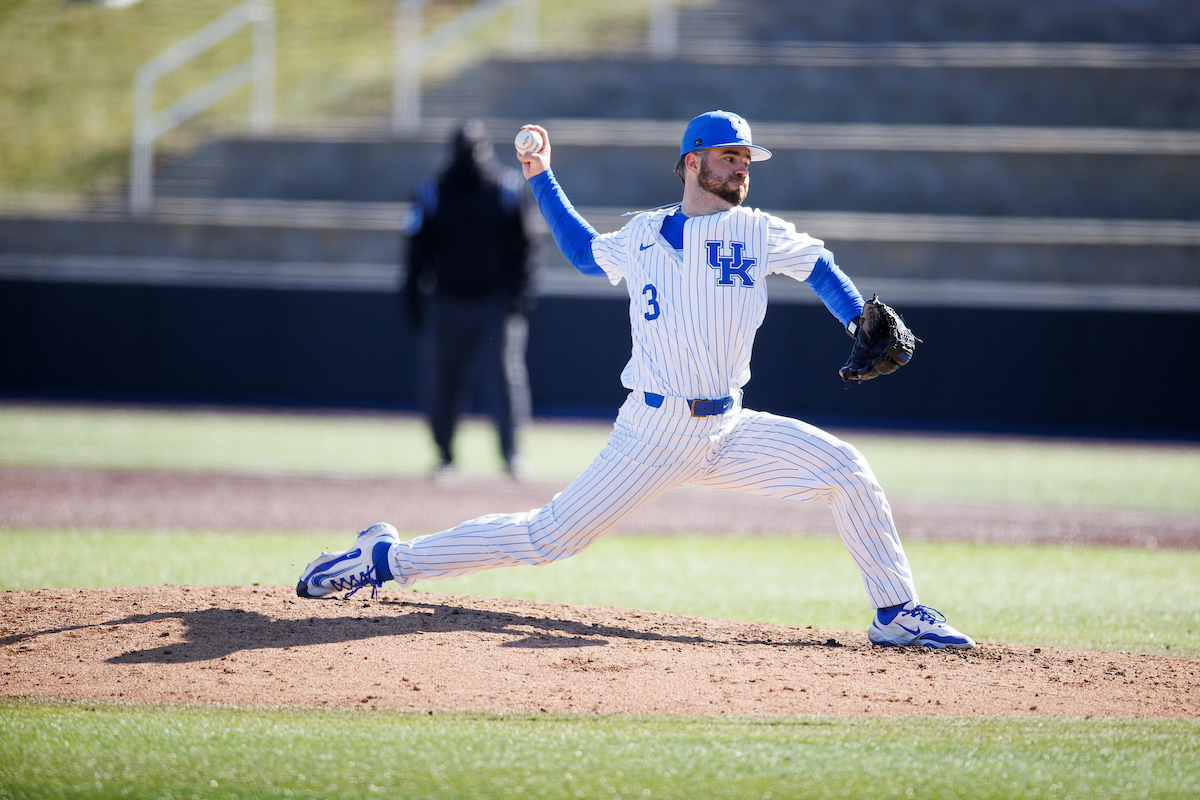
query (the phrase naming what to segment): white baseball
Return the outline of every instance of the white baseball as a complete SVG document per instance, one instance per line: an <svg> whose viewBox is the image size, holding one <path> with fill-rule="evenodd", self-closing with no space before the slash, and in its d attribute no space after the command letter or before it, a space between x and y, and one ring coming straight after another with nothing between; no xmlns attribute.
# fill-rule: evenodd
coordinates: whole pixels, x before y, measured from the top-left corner
<svg viewBox="0 0 1200 800"><path fill-rule="evenodd" d="M543 145L543 140L541 136L537 131L529 129L522 129L516 136L514 143L516 149L519 153L524 154L540 151Z"/></svg>

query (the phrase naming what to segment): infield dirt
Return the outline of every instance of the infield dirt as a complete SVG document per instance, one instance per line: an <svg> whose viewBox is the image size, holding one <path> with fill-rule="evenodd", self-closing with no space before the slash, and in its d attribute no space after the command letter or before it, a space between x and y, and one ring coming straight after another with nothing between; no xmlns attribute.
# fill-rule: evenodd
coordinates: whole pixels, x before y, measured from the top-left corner
<svg viewBox="0 0 1200 800"><path fill-rule="evenodd" d="M0 694L136 701L583 713L751 714L971 714L1167 717L1200 717L1200 659L1031 648L987 642L968 652L872 648L862 632L731 622L638 611L386 590L374 601L361 594L347 600L302 600L291 587L163 587L18 591L0 594ZM279 517L321 508L318 529L344 523L348 535L358 526L384 517L411 531L421 514L458 522L479 504L510 511L544 502L551 488L499 484L436 488L424 482L329 481L46 470L0 470L0 525L144 527L242 527L279 528ZM1106 541L1155 536L1179 546L1195 546L1195 518L1136 519L1133 526L1061 514L1012 536L1014 514L981 514L952 530L928 521L925 527L972 539L1048 540L1054 529ZM747 523L752 504L728 495L679 492L667 497L689 511L683 519L721 520L718 510L732 501L743 525L775 526L783 504L762 503L764 517ZM397 498L421 496L422 504L397 505Z"/></svg>
<svg viewBox="0 0 1200 800"><path fill-rule="evenodd" d="M873 715L956 714L1188 717L1200 716L1200 662L1192 659L1098 653L985 643L969 652L874 648L860 632L730 622L638 611L385 590L378 599L301 600L290 587L166 587L129 589L57 589L6 593L0 618L0 694L132 701L364 707L392 709L710 715L868 714Z"/></svg>

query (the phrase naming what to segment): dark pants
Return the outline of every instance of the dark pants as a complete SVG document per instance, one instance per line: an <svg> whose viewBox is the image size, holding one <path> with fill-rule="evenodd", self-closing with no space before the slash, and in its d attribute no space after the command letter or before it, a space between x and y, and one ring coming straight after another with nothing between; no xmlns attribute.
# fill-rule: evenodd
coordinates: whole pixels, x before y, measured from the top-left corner
<svg viewBox="0 0 1200 800"><path fill-rule="evenodd" d="M509 303L506 298L489 296L475 299L433 297L430 375L427 412L442 464L453 463L452 443L459 416L470 396L472 368L476 368L485 406L495 422L502 458L511 469L516 453L516 433L530 415L530 394L525 357L528 321L522 316L508 314Z"/></svg>

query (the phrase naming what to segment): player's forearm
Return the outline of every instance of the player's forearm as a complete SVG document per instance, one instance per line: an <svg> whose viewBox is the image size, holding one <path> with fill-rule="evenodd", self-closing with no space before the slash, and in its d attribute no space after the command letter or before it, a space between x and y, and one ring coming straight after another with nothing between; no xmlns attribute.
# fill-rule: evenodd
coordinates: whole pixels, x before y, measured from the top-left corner
<svg viewBox="0 0 1200 800"><path fill-rule="evenodd" d="M592 241L599 235L576 211L555 179L551 170L530 177L529 182L540 210L548 225L556 244L573 266L583 274L591 276L604 276L604 272L597 264L592 252Z"/></svg>
<svg viewBox="0 0 1200 800"><path fill-rule="evenodd" d="M845 326L860 314L864 305L863 297L848 276L838 268L830 251L824 249L812 271L805 281L831 313Z"/></svg>

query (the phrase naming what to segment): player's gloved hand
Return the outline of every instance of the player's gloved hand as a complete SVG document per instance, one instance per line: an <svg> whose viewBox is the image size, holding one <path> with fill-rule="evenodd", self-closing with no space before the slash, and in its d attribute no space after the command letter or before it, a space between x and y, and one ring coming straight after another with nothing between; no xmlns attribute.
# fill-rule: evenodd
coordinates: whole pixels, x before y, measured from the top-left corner
<svg viewBox="0 0 1200 800"><path fill-rule="evenodd" d="M851 324L855 341L849 358L839 373L847 388L855 381L865 381L884 374L888 374L908 363L914 353L916 343L921 341L913 335L896 312L881 302L876 294L864 306L862 313Z"/></svg>

